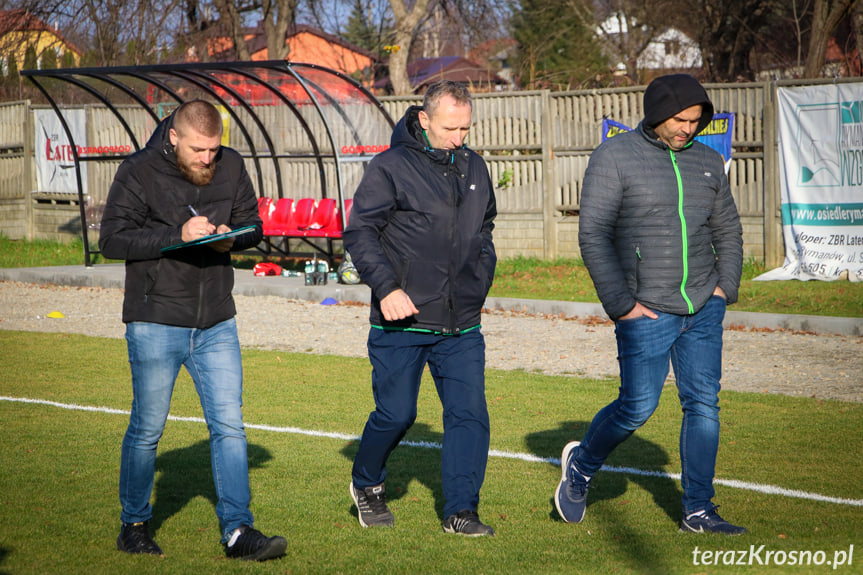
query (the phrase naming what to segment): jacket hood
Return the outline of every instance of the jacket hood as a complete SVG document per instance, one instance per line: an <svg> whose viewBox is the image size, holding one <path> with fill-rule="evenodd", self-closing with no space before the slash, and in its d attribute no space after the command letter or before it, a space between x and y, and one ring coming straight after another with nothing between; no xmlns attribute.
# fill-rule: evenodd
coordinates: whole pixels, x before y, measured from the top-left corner
<svg viewBox="0 0 863 575"><path fill-rule="evenodd" d="M424 152L434 161L440 163L453 163L453 150L432 148L425 134L418 117L419 112L423 110L423 106L411 106L397 124L391 137L391 147L406 146ZM462 146L463 150L467 146Z"/></svg>
<svg viewBox="0 0 863 575"><path fill-rule="evenodd" d="M644 114L643 125L647 131L652 132L655 127L683 110L699 104L703 107L700 121L694 135L700 133L712 120L714 112L714 107L702 85L693 77L687 74L673 74L656 78L650 83L645 91L643 99Z"/></svg>
<svg viewBox="0 0 863 575"><path fill-rule="evenodd" d="M418 117L419 112L423 109L421 106L410 106L406 112L396 125L391 136L391 147L402 145L423 149L427 146Z"/></svg>
<svg viewBox="0 0 863 575"><path fill-rule="evenodd" d="M173 112L159 123L147 142L146 147L156 150L163 156L169 156L173 158L174 154L173 147L170 142L169 135L169 131L173 125L174 115Z"/></svg>

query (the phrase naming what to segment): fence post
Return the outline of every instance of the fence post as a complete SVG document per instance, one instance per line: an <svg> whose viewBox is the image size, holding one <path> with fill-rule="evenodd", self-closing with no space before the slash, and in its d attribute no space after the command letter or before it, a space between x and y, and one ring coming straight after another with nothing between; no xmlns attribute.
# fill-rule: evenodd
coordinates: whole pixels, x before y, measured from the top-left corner
<svg viewBox="0 0 863 575"><path fill-rule="evenodd" d="M763 175L764 179L763 205L764 261L767 270L781 266L784 261L784 245L782 233L780 181L781 176L778 159L778 141L777 108L776 104L777 88L776 84L768 81L763 83L764 94L762 116L764 155Z"/></svg>
<svg viewBox="0 0 863 575"><path fill-rule="evenodd" d="M541 92L542 166L542 189L543 233L544 243L543 258L552 260L558 256L558 243L556 205L560 203L557 197L557 189L556 172L554 164L553 148L554 144L554 127L551 106L550 91L546 89Z"/></svg>
<svg viewBox="0 0 863 575"><path fill-rule="evenodd" d="M25 111L22 121L24 125L24 143L22 160L23 164L23 180L25 184L23 195L25 222L25 239L32 240L35 236L35 228L32 190L35 190L35 163L36 159L34 147L35 143L35 126L31 101L27 100L24 107Z"/></svg>

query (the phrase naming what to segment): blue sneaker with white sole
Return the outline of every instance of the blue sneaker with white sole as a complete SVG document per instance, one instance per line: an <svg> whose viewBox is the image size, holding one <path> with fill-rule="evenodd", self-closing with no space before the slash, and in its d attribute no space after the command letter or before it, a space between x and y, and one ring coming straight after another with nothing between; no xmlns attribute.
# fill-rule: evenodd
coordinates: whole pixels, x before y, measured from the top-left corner
<svg viewBox="0 0 863 575"><path fill-rule="evenodd" d="M556 508L563 521L570 523L578 523L583 520L586 509L586 500L590 479L579 472L571 461L573 450L580 444L579 440L567 443L562 452L561 463L562 477L556 489L554 499Z"/></svg>
<svg viewBox="0 0 863 575"><path fill-rule="evenodd" d="M680 527L680 532L693 533L713 533L727 535L740 535L748 532L746 528L733 525L719 516L716 510L719 506L714 506L713 508L690 514L682 519Z"/></svg>

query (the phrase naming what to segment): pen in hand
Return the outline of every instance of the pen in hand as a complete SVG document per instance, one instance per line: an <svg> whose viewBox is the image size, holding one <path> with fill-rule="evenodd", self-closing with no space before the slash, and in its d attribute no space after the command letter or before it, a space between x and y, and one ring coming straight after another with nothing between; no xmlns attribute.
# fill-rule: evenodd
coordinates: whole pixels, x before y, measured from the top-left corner
<svg viewBox="0 0 863 575"><path fill-rule="evenodd" d="M191 215L191 216L196 217L200 216L200 215L196 209L191 205L189 205L187 206Z"/></svg>

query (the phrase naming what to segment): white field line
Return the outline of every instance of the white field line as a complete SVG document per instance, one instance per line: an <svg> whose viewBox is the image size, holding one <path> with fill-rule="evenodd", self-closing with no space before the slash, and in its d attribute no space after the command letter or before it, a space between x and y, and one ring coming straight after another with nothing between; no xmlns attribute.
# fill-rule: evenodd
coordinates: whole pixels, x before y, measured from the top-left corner
<svg viewBox="0 0 863 575"><path fill-rule="evenodd" d="M793 490L771 485L728 479L716 478L713 483L728 487L784 497L797 498L835 504L863 507L863 499L855 499L836 497L797 490ZM245 428L280 433L285 433L342 440L346 441L359 440L359 436L343 433L246 423ZM122 415L129 415L130 411L104 407L85 406L74 404L67 404L45 400L0 396L0 401L45 405L70 410ZM603 465L602 471L615 473L680 480L680 474L626 467ZM517 460L534 463L547 463L560 466L560 458L543 458L532 454L497 450L489 450L489 456ZM441 450L441 443L421 441L402 441L399 445L428 449ZM168 420L175 421L206 424L204 418L169 416Z"/></svg>

